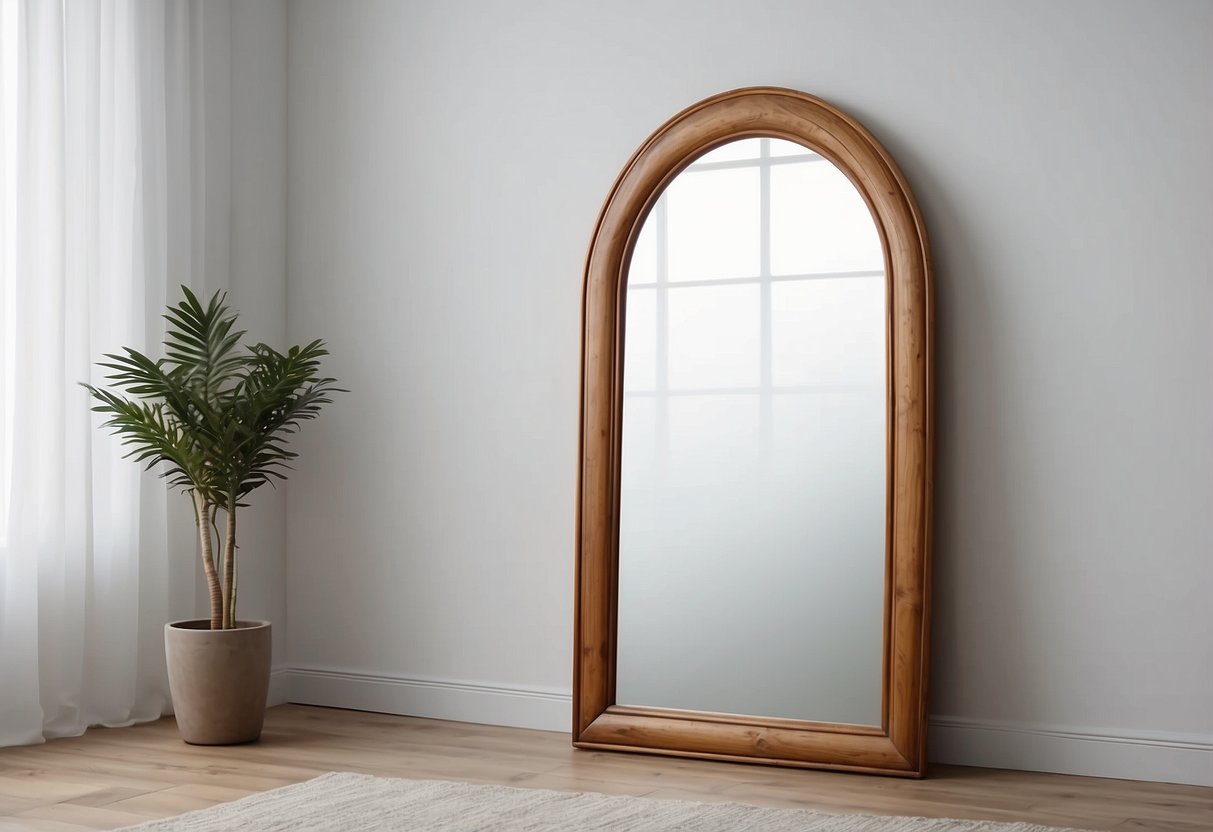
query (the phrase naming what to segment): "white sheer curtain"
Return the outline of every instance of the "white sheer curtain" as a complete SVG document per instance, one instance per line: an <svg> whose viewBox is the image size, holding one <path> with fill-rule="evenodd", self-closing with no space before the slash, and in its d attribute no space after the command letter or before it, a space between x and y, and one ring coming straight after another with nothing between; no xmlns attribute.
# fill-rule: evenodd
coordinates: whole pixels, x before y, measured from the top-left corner
<svg viewBox="0 0 1213 832"><path fill-rule="evenodd" d="M0 745L24 744L81 732L90 725L115 725L156 718L168 708L161 631L170 611L166 491L162 482L122 458L119 444L98 426L80 381L103 382L95 360L126 345L157 354L163 328L160 314L179 283L201 284L195 218L201 190L199 133L198 7L185 2L102 0L0 0L0 474Z"/></svg>

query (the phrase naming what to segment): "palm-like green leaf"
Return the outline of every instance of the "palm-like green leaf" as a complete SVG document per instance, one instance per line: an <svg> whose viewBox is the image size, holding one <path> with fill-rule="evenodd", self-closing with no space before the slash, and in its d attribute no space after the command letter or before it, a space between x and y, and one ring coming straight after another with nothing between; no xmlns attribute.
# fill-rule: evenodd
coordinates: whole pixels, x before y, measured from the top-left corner
<svg viewBox="0 0 1213 832"><path fill-rule="evenodd" d="M160 476L167 478L171 487L207 491L211 490L204 461L182 425L170 415L166 415L164 404L131 401L109 391L85 385L99 403L92 411L108 414L110 418L103 424L122 437L122 445L130 447L125 457L145 464L150 471L159 462L168 463Z"/></svg>
<svg viewBox="0 0 1213 832"><path fill-rule="evenodd" d="M303 347L295 346L283 354L262 343L251 347L247 370L235 399L234 408L239 414L238 422L246 429L237 452L240 465L240 480L236 496L242 497L261 485L285 478L285 471L296 454L285 447L286 436L297 431L302 422L315 418L323 405L331 402L330 393L341 392L334 379L319 376L320 358L328 354L322 342L317 340Z"/></svg>
<svg viewBox="0 0 1213 832"><path fill-rule="evenodd" d="M188 386L200 386L207 399L224 399L237 381L245 363L244 358L237 350L243 331L232 331L237 317L226 308L224 293L216 292L205 307L189 289L183 286L184 299L164 316L169 323L165 343L166 358L164 364L182 376Z"/></svg>

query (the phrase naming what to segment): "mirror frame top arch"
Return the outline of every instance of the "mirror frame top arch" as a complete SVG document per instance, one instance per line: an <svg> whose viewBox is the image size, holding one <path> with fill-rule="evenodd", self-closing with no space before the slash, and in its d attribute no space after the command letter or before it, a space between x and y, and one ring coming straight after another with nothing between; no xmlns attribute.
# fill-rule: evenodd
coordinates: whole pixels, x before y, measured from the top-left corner
<svg viewBox="0 0 1213 832"><path fill-rule="evenodd" d="M583 302L581 429L576 552L573 705L573 744L577 747L921 777L925 771L932 479L932 303L930 261L923 222L905 179L883 147L855 120L819 98L785 88L753 87L719 94L687 108L658 129L628 161L604 202L587 255ZM886 421L886 550L881 725L852 725L615 704L616 635L625 296L630 255L650 209L673 178L702 154L728 142L753 137L781 138L801 144L831 161L849 177L871 209L885 252L887 396Z"/></svg>

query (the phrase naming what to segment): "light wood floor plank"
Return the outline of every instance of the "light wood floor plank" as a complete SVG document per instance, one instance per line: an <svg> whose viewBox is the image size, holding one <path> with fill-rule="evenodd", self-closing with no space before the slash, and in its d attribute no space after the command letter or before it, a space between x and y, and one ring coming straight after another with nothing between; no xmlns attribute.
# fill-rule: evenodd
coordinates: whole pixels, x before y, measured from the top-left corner
<svg viewBox="0 0 1213 832"><path fill-rule="evenodd" d="M300 781L330 771L353 771L408 778L435 779L714 802L728 800L768 806L806 808L827 812L914 815L1031 822L1113 832L1210 832L1213 828L1213 789L1023 772L939 766L921 781L638 755L575 751L564 734L300 706L272 708L260 743L225 748L187 746L179 738L171 718L133 728L92 730L82 737L55 740L42 745L0 750L0 831L63 832L104 829L172 815Z"/></svg>
<svg viewBox="0 0 1213 832"><path fill-rule="evenodd" d="M51 821L75 825L92 829L108 829L140 823L159 816L158 814L141 813L130 811L123 811L104 806L83 806L66 803L46 805L22 812L14 816L14 820L35 821L47 822Z"/></svg>

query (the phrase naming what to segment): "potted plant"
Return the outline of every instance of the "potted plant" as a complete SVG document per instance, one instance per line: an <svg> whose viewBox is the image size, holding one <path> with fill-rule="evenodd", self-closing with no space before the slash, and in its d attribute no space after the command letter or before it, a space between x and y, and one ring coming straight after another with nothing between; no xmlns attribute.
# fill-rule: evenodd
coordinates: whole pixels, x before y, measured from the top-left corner
<svg viewBox="0 0 1213 832"><path fill-rule="evenodd" d="M92 409L109 417L104 424L130 448L126 456L151 468L161 464L170 488L189 494L194 508L201 559L210 597L210 619L169 622L165 628L166 655L174 709L183 740L193 744L213 745L249 742L259 738L264 717L271 661L270 623L237 619L236 513L252 490L284 477L296 455L285 444L306 420L315 418L332 393L341 392L333 379L320 376L320 359L328 353L321 340L279 352L263 343L240 348L243 331L233 331L238 316L228 310L225 293L216 292L205 306L183 285L184 300L168 308L164 358L154 360L129 347L98 364L113 372L105 378L131 397L85 384L97 403Z"/></svg>

